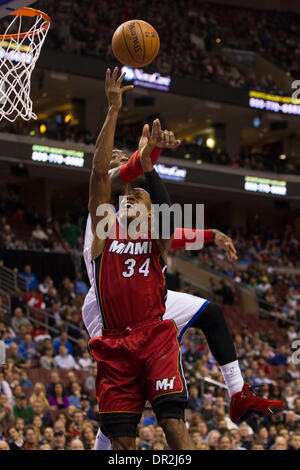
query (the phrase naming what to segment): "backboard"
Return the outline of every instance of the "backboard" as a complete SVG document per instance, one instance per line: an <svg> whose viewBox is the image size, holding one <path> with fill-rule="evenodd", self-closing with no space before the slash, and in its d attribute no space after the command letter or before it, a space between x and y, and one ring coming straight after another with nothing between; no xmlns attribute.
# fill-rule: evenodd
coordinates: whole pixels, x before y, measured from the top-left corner
<svg viewBox="0 0 300 470"><path fill-rule="evenodd" d="M0 0L0 18L2 18L8 15L14 11L24 7L27 7L32 4L36 2L36 0Z"/></svg>

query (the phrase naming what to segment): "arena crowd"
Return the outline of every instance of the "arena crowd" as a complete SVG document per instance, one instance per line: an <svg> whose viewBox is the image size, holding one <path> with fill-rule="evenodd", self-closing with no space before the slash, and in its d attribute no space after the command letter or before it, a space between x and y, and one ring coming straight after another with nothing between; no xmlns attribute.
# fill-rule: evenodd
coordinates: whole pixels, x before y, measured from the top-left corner
<svg viewBox="0 0 300 470"><path fill-rule="evenodd" d="M299 282L295 275L280 273L280 268L299 265L299 245L289 226L283 234L265 230L232 231L232 235L240 256L240 264L233 266L228 264L223 253L214 246L208 245L199 253L187 252L184 256L193 262L222 276L219 281L211 279L211 291L224 306L225 316L230 323L243 375L249 384L262 387L257 391L265 397L285 400L287 411L271 418L255 418L238 426L231 422L228 416L228 398L219 369L200 330L191 329L185 334L181 348L190 397L186 413L186 421L195 446L198 450L300 450L300 370L293 360L291 344L300 335L296 324L286 320L299 321L300 301ZM81 316L81 307L89 286L80 272L73 280L66 276L59 285L50 275L41 280L29 264L18 270L18 289L0 296L0 339L6 343L7 363L0 371L0 449L23 450L42 449L88 450L93 448L99 421L94 388L95 384L96 366L87 349L88 338ZM66 252L71 249L82 250L82 225L85 219L83 215L81 222L68 220L43 222L36 214L29 214L19 207L16 195L11 195L2 205L0 236L2 249L55 250ZM157 425L151 406L147 405L139 428L137 440L139 449L168 449L163 430ZM277 318L261 320L242 314L236 302L236 288L242 284L252 290ZM15 215L16 220L29 218L31 230L27 239L18 235L18 222L12 228L8 222ZM181 283L179 290L196 294L191 286ZM234 313L243 323L232 321ZM259 327L259 321L264 321L263 327Z"/></svg>
<svg viewBox="0 0 300 470"><path fill-rule="evenodd" d="M299 33L299 14L291 13L240 8L203 2L196 3L191 0L180 0L173 4L171 10L168 5L155 0L150 4L144 0L130 3L123 0L114 5L106 0L100 3L95 0L90 1L88 10L82 7L81 1L61 0L58 5L53 0L47 1L40 0L36 5L45 9L52 19L55 29L49 35L47 42L48 47L68 53L72 53L101 58L106 61L114 61L110 44L114 32L117 26L130 19L138 18L143 19L147 14L147 21L155 27L162 38L160 53L158 57L149 68L164 74L182 77L186 76L236 87L253 88L262 91L282 93L270 74L258 75L254 72L245 71L245 67L240 67L239 60L231 61L226 54L226 48L237 50L252 51L262 55L292 75L297 73L299 69L297 58L300 53L298 45ZM257 59L252 58L252 64Z"/></svg>

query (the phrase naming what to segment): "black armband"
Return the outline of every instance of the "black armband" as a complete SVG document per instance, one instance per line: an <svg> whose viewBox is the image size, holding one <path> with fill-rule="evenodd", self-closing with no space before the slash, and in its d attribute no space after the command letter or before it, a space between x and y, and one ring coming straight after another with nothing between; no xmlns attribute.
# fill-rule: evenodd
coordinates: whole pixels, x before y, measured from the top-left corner
<svg viewBox="0 0 300 470"><path fill-rule="evenodd" d="M165 204L171 207L172 205L171 200L166 188L157 172L154 168L151 172L146 172L144 173L146 180L148 190L150 195L151 201L153 205L160 205ZM168 238L173 235L175 227L174 220L174 212L169 212L170 215L169 220L169 236L165 237ZM165 223L166 221L162 218L163 214L159 211L159 216L156 220L158 227L158 231L160 238L163 234L163 219Z"/></svg>

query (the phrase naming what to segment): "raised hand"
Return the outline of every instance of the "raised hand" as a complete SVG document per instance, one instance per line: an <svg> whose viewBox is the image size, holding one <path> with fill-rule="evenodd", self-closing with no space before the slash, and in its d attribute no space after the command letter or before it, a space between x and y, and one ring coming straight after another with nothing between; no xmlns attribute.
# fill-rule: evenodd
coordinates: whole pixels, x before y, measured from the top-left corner
<svg viewBox="0 0 300 470"><path fill-rule="evenodd" d="M237 261L238 258L236 249L231 238L222 232L216 229L213 229L214 237L214 241L217 246L225 251L230 262L231 261Z"/></svg>
<svg viewBox="0 0 300 470"><path fill-rule="evenodd" d="M159 119L157 119L153 122L151 134L150 133L150 129L148 124L144 125L142 136L139 143L139 147L141 163L144 172L149 172L153 170L153 166L150 155L156 146L160 139L161 129L161 125Z"/></svg>
<svg viewBox="0 0 300 470"><path fill-rule="evenodd" d="M122 107L122 97L123 93L134 88L133 84L121 88L122 83L126 74L125 72L117 79L119 68L116 66L112 74L110 69L108 68L106 73L105 84L105 91L109 106L114 108L118 110Z"/></svg>
<svg viewBox="0 0 300 470"><path fill-rule="evenodd" d="M162 131L161 126L159 119L156 119L153 123L153 127L154 133L150 135L149 125L147 123L143 129L142 135L139 142L139 150L143 149L147 144L153 146L154 149L155 147L162 148L177 148L181 144L181 140L176 139L174 132L166 130Z"/></svg>

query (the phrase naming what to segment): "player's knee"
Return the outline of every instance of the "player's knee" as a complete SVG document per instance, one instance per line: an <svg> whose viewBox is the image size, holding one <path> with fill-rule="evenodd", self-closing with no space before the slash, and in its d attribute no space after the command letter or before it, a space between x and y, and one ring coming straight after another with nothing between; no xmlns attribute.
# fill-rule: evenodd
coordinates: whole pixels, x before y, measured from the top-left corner
<svg viewBox="0 0 300 470"><path fill-rule="evenodd" d="M132 437L112 437L111 440L112 450L136 450L136 439Z"/></svg>
<svg viewBox="0 0 300 470"><path fill-rule="evenodd" d="M162 418L158 420L158 424L162 427L167 437L170 436L176 435L178 437L182 429L182 425L185 422L181 419L175 418Z"/></svg>
<svg viewBox="0 0 300 470"><path fill-rule="evenodd" d="M204 329L209 326L223 324L225 320L224 319L224 314L222 309L218 304L210 302L205 308L195 321L192 326L196 328Z"/></svg>
<svg viewBox="0 0 300 470"><path fill-rule="evenodd" d="M223 322L224 320L224 314L222 309L218 304L214 303L210 303L207 307L207 311L211 318L213 322L218 323L221 321Z"/></svg>

